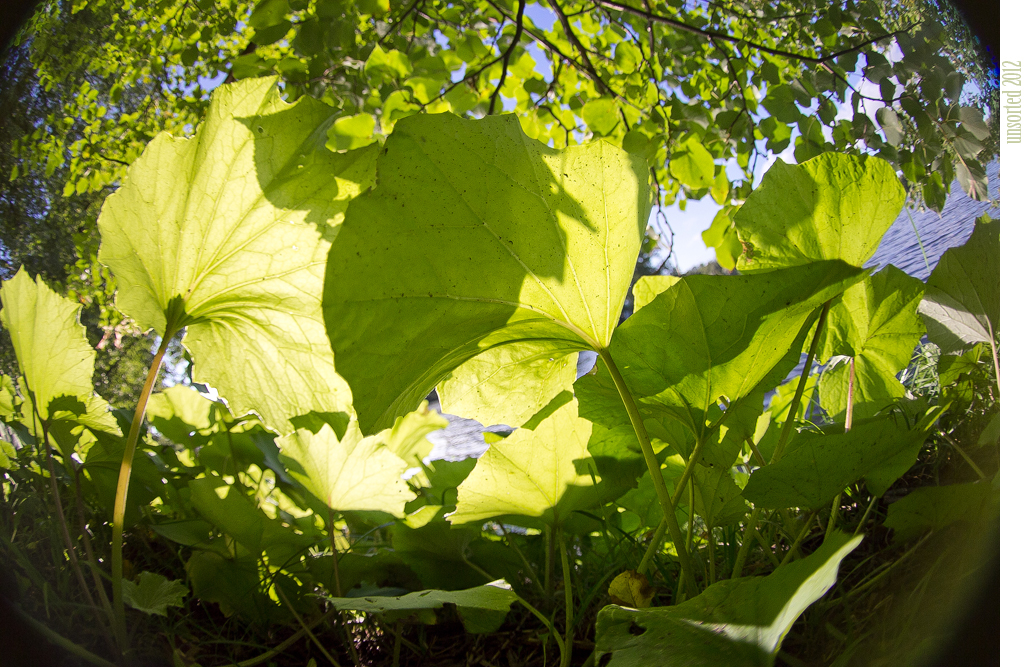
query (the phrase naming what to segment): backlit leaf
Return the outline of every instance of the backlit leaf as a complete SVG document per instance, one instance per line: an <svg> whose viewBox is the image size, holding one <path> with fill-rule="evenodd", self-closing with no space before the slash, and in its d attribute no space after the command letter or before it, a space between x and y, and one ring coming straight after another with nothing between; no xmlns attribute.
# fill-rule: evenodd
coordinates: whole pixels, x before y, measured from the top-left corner
<svg viewBox="0 0 1024 667"><path fill-rule="evenodd" d="M502 515L517 515L540 518L547 525L557 525L566 519L571 511L592 506L595 500L596 468L586 447L591 433L591 423L577 416L577 403L573 401L560 408L533 430L519 429L503 440L493 444L478 461L476 466L459 488L457 510L447 518L455 525Z"/></svg>
<svg viewBox="0 0 1024 667"><path fill-rule="evenodd" d="M919 311L925 321L930 341L935 343L946 352L965 349L978 342L985 342L994 346L999 329L1000 298L999 279L999 220L985 224L977 224L969 241L963 246L945 251L929 278Z"/></svg>
<svg viewBox="0 0 1024 667"><path fill-rule="evenodd" d="M737 263L739 270L761 270L798 265L825 259L840 259L854 266L861 266L873 255L883 235L895 219L904 204L905 192L892 167L879 158L829 152L795 166L778 160L773 164L758 187L734 216L735 225L744 244L744 253Z"/></svg>
<svg viewBox="0 0 1024 667"><path fill-rule="evenodd" d="M39 417L45 421L67 419L119 435L120 431L104 400L94 394L92 379L96 352L86 340L85 329L77 320L81 306L55 293L40 278L32 279L22 267L14 276L0 287L0 297L3 307L0 311L0 321L10 335L24 385ZM27 420L33 420L25 405L23 411Z"/></svg>
<svg viewBox="0 0 1024 667"><path fill-rule="evenodd" d="M400 120L382 150L376 187L353 202L330 252L324 295L324 314L335 353L336 367L351 386L362 427L369 433L390 427L396 417L415 408L429 391L462 363L489 348L520 340L531 340L555 358L577 350L607 347L626 295L650 208L647 163L601 141L557 151L525 136L514 116L495 116L469 121L448 114L418 115Z"/></svg>
<svg viewBox="0 0 1024 667"><path fill-rule="evenodd" d="M576 355L552 356L546 345L529 342L521 342L490 349L465 362L437 386L439 399L445 412L476 420L485 425L503 424L514 427L522 425L562 391L570 390L576 378Z"/></svg>
<svg viewBox="0 0 1024 667"><path fill-rule="evenodd" d="M390 433L367 437L362 436L356 422L351 421L340 440L332 427L323 426L315 433L303 428L277 440L284 462L290 473L319 499L335 510L379 510L403 517L405 504L415 497L401 477L409 465L386 446L386 438Z"/></svg>
<svg viewBox="0 0 1024 667"><path fill-rule="evenodd" d="M292 105L281 101L275 79L258 79L220 87L214 92L207 118L191 140L175 139L165 134L156 137L129 170L121 188L106 200L98 223L103 237L99 258L117 277L117 307L144 328L163 334L167 328L190 327L184 342L195 358L195 379L215 385L238 416L253 410L279 434L293 430L288 418L311 411L350 412L350 390L334 371L320 307L326 253L350 199L371 183L376 146L339 155L322 147L336 109L305 97Z"/></svg>

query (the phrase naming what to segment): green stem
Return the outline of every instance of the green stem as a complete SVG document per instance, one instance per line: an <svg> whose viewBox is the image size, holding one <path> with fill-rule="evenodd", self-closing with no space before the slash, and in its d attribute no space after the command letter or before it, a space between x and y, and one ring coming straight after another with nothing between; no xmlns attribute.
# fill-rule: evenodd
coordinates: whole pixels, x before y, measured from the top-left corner
<svg viewBox="0 0 1024 667"><path fill-rule="evenodd" d="M341 667L311 631L310 627L305 624L285 595L281 587L275 583L274 585L278 596L285 604L304 632L320 650L333 667Z"/></svg>
<svg viewBox="0 0 1024 667"><path fill-rule="evenodd" d="M686 542L675 515L675 505L670 497L657 459L636 403L610 353L605 347L597 352L608 368L628 414L642 451L658 497L670 535L677 552L681 567L681 576L685 576L688 581L693 581L692 567L687 556ZM686 486L680 482L679 487Z"/></svg>
<svg viewBox="0 0 1024 667"><path fill-rule="evenodd" d="M571 570L568 559L568 555L562 532L558 530L558 543L561 554L561 559L566 608L565 615L565 635L564 644L565 648L562 653L560 667L569 667L571 663L573 644L573 598L571 580Z"/></svg>
<svg viewBox="0 0 1024 667"><path fill-rule="evenodd" d="M855 382L855 367L856 357L851 357L850 363L848 389L845 425L845 432L849 432L852 428L853 414L853 406Z"/></svg>
<svg viewBox="0 0 1024 667"><path fill-rule="evenodd" d="M126 510L128 489L134 455L147 405L160 369L164 355L172 338L179 330L177 326L168 323L167 329L151 365L141 393L129 432L119 473L114 503L112 529L112 555L111 559L112 581L112 604L115 620L115 636L122 654L127 648L127 636L124 606L122 594L123 560L122 552L124 519Z"/></svg>
<svg viewBox="0 0 1024 667"><path fill-rule="evenodd" d="M341 597L340 573L339 570L337 549L335 539L334 510L328 507L327 520L327 525L326 525L330 546L333 575L333 594L337 597Z"/></svg>
<svg viewBox="0 0 1024 667"><path fill-rule="evenodd" d="M841 497L843 492L841 491L833 500L830 515L825 534L826 539L834 529L839 514Z"/></svg>
<svg viewBox="0 0 1024 667"><path fill-rule="evenodd" d="M554 639L558 647L561 656L565 655L565 645L561 636L556 630L553 624L547 617L521 597L517 596L517 601L540 621L547 628ZM562 663L565 662L563 657Z"/></svg>
<svg viewBox="0 0 1024 667"><path fill-rule="evenodd" d="M756 532L756 526L760 518L761 512L761 508L755 507L751 513L743 534L740 550L738 554L731 574L731 578L736 578L740 577L753 541L753 536Z"/></svg>
<svg viewBox="0 0 1024 667"><path fill-rule="evenodd" d="M815 330L806 358L804 367L794 395L793 401L777 445L771 459L771 463L777 462L781 457L793 429L795 420L810 371L825 324L832 300L830 299L824 305Z"/></svg>
<svg viewBox="0 0 1024 667"><path fill-rule="evenodd" d="M272 658L281 653L301 638L306 635L306 629L300 629L279 644L273 648L253 658L223 666L221 667L256 667L263 664ZM308 626L311 629L315 627L326 618L329 614L324 614ZM353 664L359 664L358 660Z"/></svg>
<svg viewBox="0 0 1024 667"><path fill-rule="evenodd" d="M862 528L866 520L878 499L877 497L873 497L869 504L867 509L864 515L859 522L854 534L860 534Z"/></svg>
<svg viewBox="0 0 1024 667"><path fill-rule="evenodd" d="M497 526L506 542L518 556L523 564L527 575L530 579L534 587L542 596L546 594L540 579L532 565L515 543L510 537L502 524L498 523Z"/></svg>
<svg viewBox="0 0 1024 667"><path fill-rule="evenodd" d="M544 532L545 558L544 589L546 598L551 599L553 592L553 585L552 572L554 565L554 544L549 530Z"/></svg>
<svg viewBox="0 0 1024 667"><path fill-rule="evenodd" d="M794 540L789 550L780 564L780 567L790 562L798 551L799 547L809 530L813 521L819 512L812 512L809 516L800 532Z"/></svg>
<svg viewBox="0 0 1024 667"><path fill-rule="evenodd" d="M974 471L978 476L981 481L986 481L986 477L981 469L965 451L955 443L955 441L946 433L940 432L941 437L957 451Z"/></svg>

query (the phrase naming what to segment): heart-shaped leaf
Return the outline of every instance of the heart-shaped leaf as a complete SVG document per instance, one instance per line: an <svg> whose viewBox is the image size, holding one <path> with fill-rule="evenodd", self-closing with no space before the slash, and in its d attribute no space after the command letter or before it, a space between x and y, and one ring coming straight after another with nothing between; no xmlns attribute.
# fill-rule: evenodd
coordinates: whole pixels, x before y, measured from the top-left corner
<svg viewBox="0 0 1024 667"><path fill-rule="evenodd" d="M514 116L493 116L474 121L441 114L412 116L399 121L380 154L377 187L353 202L330 252L324 292L324 314L339 371L352 388L355 406L366 433L389 428L397 416L411 411L436 384L470 358L493 347L527 339L555 358L580 349L600 349L608 346L630 282L650 208L647 163L602 141L557 151L525 136Z"/></svg>
<svg viewBox="0 0 1024 667"><path fill-rule="evenodd" d="M322 322L320 302L327 251L349 201L371 183L377 147L340 154L324 148L325 135L337 110L307 97L288 105L280 99L276 79L255 79L220 87L214 92L206 119L192 139L175 139L165 134L156 137L128 171L121 188L106 200L98 222L102 236L100 259L117 277L117 307L143 327L171 335L186 324L190 330L184 342L195 358L195 377L218 388L238 416L254 410L272 428L282 434L294 430L288 419L309 412L351 412L351 395L344 381L334 372L330 348Z"/></svg>
<svg viewBox="0 0 1024 667"><path fill-rule="evenodd" d="M828 152L794 166L777 159L765 175L763 181L734 216L735 224L744 245L744 252L737 262L737 269L758 271L803 264L823 259L840 259L854 266L862 266L874 253L883 236L902 208L906 195L892 167L880 158Z"/></svg>

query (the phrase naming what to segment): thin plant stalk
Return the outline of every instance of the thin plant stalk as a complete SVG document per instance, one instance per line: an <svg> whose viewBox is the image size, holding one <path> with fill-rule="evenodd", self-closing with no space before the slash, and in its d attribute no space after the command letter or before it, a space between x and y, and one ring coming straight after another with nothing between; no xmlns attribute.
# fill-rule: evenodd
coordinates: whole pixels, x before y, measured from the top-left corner
<svg viewBox="0 0 1024 667"><path fill-rule="evenodd" d="M878 496L872 498L866 510L864 515L858 524L854 534L860 534L862 528L867 518L870 514L874 506L878 499Z"/></svg>
<svg viewBox="0 0 1024 667"><path fill-rule="evenodd" d="M946 432L940 432L941 437L949 444L953 447L975 472L981 481L986 481L986 476L980 468L966 452L959 446L955 442Z"/></svg>
<svg viewBox="0 0 1024 667"><path fill-rule="evenodd" d="M597 352L608 368L628 414L642 451L667 523L668 530L677 552L682 569L682 575L689 580L693 578L692 566L687 557L686 542L674 512L675 505L670 497L656 456L637 406L619 370L607 349L602 349Z"/></svg>
<svg viewBox="0 0 1024 667"><path fill-rule="evenodd" d="M565 614L565 637L564 644L565 648L562 653L560 667L570 667L573 648L573 597L571 581L571 570L568 559L568 554L562 532L558 530L558 545L560 549L566 609Z"/></svg>
<svg viewBox="0 0 1024 667"><path fill-rule="evenodd" d="M781 567L791 561L797 552L802 542L808 533L813 521L817 516L818 512L817 511L810 514L807 520L804 524L800 532L794 540L789 550L779 565Z"/></svg>
<svg viewBox="0 0 1024 667"><path fill-rule="evenodd" d="M497 526L506 542L518 556L523 564L527 574L535 588L542 596L546 594L540 579L532 565L522 552L510 537L502 524L496 523Z"/></svg>
<svg viewBox="0 0 1024 667"><path fill-rule="evenodd" d="M221 667L256 667L263 664L281 653L301 638L306 635L306 629L300 629L294 633L282 642L273 648L253 658L223 666ZM311 629L315 627L326 618L329 614L324 614L307 626ZM359 664L357 660L355 664Z"/></svg>
<svg viewBox="0 0 1024 667"><path fill-rule="evenodd" d="M333 575L333 592L335 596L341 597L340 573L339 570L337 549L335 540L334 509L328 509L327 523L326 527L330 544L331 555Z"/></svg>
<svg viewBox="0 0 1024 667"><path fill-rule="evenodd" d="M804 367L799 380L789 412L770 462L775 463L780 459L793 429L796 416L813 362L821 336L825 328L825 324L832 300L830 299L824 305L817 324L807 355Z"/></svg>
<svg viewBox="0 0 1024 667"><path fill-rule="evenodd" d="M565 655L565 643L560 633L558 633L550 619L534 607L521 597L517 596L517 601L540 621L548 630L555 641L561 656ZM565 662L563 657L562 662Z"/></svg>
<svg viewBox="0 0 1024 667"><path fill-rule="evenodd" d="M846 416L845 423L845 432L849 432L852 428L853 414L854 391L855 385L855 366L856 358L854 355L850 361Z"/></svg>
<svg viewBox="0 0 1024 667"><path fill-rule="evenodd" d="M96 655L54 631L17 607L13 607L15 613L21 619L49 641L88 663L102 667L116 667L115 664Z"/></svg>
<svg viewBox="0 0 1024 667"><path fill-rule="evenodd" d="M794 422L802 400L802 396L825 324L832 300L830 298L824 305L815 329L802 372L784 425L774 452L771 459L771 463L777 462L782 454L792 431ZM761 515L761 508L755 507L750 516L743 535L742 543L730 578L737 578L741 575L754 538L753 534Z"/></svg>
<svg viewBox="0 0 1024 667"><path fill-rule="evenodd" d="M285 595L281 587L275 583L274 585L278 596L285 604L304 632L320 650L333 667L341 667L316 637L308 626L303 621Z"/></svg>
<svg viewBox="0 0 1024 667"><path fill-rule="evenodd" d="M169 323L167 329L152 362L140 396L127 439L119 473L114 504L112 528L112 555L111 559L112 581L112 604L115 620L115 636L122 653L127 649L127 636L122 588L123 566L123 531L128 491L134 455L147 405L154 386L165 354L171 339L178 331L178 327Z"/></svg>
<svg viewBox="0 0 1024 667"><path fill-rule="evenodd" d="M86 554L87 561L94 585L97 591L97 596L112 628L115 621L112 607L99 572L99 562L95 555L85 519L84 504L79 476L81 467L75 473L76 510L79 521L78 527ZM105 631L109 640L113 640L108 627ZM112 649L117 648L112 645Z"/></svg>
<svg viewBox="0 0 1024 667"><path fill-rule="evenodd" d="M829 521L826 528L825 537L826 538L833 532L838 516L840 509L840 503L842 492L841 492L834 497L831 508Z"/></svg>

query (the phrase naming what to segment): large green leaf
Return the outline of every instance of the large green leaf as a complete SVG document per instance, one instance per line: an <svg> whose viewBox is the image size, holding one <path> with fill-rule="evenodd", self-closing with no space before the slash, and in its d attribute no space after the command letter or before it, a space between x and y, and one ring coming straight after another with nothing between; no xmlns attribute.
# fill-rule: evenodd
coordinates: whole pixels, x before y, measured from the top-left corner
<svg viewBox="0 0 1024 667"><path fill-rule="evenodd" d="M522 425L563 391L570 390L576 378L576 355L553 356L545 343L523 342L492 348L465 362L437 386L440 402L446 412L478 421L485 425L502 424L515 427Z"/></svg>
<svg viewBox="0 0 1024 667"><path fill-rule="evenodd" d="M577 403L573 401L558 409L532 431L524 428L516 431L507 438L491 445L464 482L459 486L457 509L447 518L455 525L502 515L515 515L540 518L547 525L559 525L573 510L591 507L598 501L596 467L586 447L591 434L591 422L579 417Z"/></svg>
<svg viewBox="0 0 1024 667"><path fill-rule="evenodd" d="M182 385L175 385L153 395L147 403L146 412L148 420L160 433L174 442L184 445L195 446L207 441L218 420L225 417L230 419L230 415L224 405L211 400L196 390Z"/></svg>
<svg viewBox="0 0 1024 667"><path fill-rule="evenodd" d="M452 604L457 607L468 632L492 632L498 629L505 615L519 598L504 580L497 580L481 586L458 591L429 590L410 593L399 597L389 597L377 596L354 598L333 597L328 599L337 610L356 611L381 614L392 620L411 616L430 621L432 614L424 618L420 613L441 608L446 604Z"/></svg>
<svg viewBox="0 0 1024 667"><path fill-rule="evenodd" d="M773 387L792 367L792 362L780 367L807 328L812 313L825 302L862 278L864 273L842 262L830 261L748 276L688 276L667 288L620 326L612 341L610 352L645 416L665 415L686 425L692 434L702 438L706 429L705 418L710 408L716 408L722 396L732 403L755 391L769 376ZM596 374L582 377L576 384L582 415L610 428L629 421L623 409L614 407L611 384L600 362Z"/></svg>
<svg viewBox="0 0 1024 667"><path fill-rule="evenodd" d="M880 408L905 394L904 386L896 379L896 374L906 368L925 329L917 311L925 285L892 266L888 266L867 280L846 290L840 303L842 307L830 312L828 332L822 346L821 358L826 359L836 355L845 355L854 359L854 417L865 417L875 413ZM849 382L849 366L839 366L822 374L819 384L821 406L834 417L847 410Z"/></svg>
<svg viewBox="0 0 1024 667"><path fill-rule="evenodd" d="M330 252L324 292L324 316L334 349L336 366L352 388L356 409L367 432L379 431L416 406L435 385L471 357L499 345L528 339L553 358L581 349L601 349L609 344L630 282L651 204L646 162L602 141L558 151L526 137L514 116L492 116L472 121L441 113L400 119L381 152L377 187L353 202Z"/></svg>
<svg viewBox="0 0 1024 667"><path fill-rule="evenodd" d="M390 431L373 436L363 437L356 422L352 421L347 426L340 440L333 427L324 425L315 432L303 428L278 439L283 461L291 474L319 499L335 510L378 510L403 517L405 504L416 497L401 477L409 464L387 447Z"/></svg>
<svg viewBox="0 0 1024 667"><path fill-rule="evenodd" d="M189 325L185 344L195 357L195 377L218 388L238 416L254 410L272 428L282 434L294 430L288 419L310 411L335 412L351 411L348 385L335 373L320 307L326 253L350 199L371 183L376 146L341 154L323 148L324 135L337 109L305 97L293 105L282 102L274 79L257 79L220 87L214 92L207 118L192 139L174 139L165 133L155 138L128 171L121 188L106 200L99 221L102 238L100 258L117 277L117 306L144 328L163 332Z"/></svg>
<svg viewBox="0 0 1024 667"><path fill-rule="evenodd" d="M87 341L84 327L77 321L81 306L55 293L40 278L32 279L23 267L12 278L2 284L0 292L3 307L0 311L0 321L10 336L22 375L23 388L31 402L21 408L30 425L34 419L28 412L29 405L34 405L40 419L48 423L58 420L68 420L119 435L120 431L105 401L94 394L92 379L96 353Z"/></svg>
<svg viewBox="0 0 1024 667"><path fill-rule="evenodd" d="M438 413L429 409L427 401L423 401L418 409L396 420L395 426L379 434L381 439L392 452L401 458L411 467L420 467L424 465L423 461L433 449L434 445L425 437L430 433L447 427L449 421Z"/></svg>
<svg viewBox="0 0 1024 667"><path fill-rule="evenodd" d="M767 509L797 508L821 509L846 487L863 478L870 493L878 497L914 464L925 436L919 430L908 428L902 418L880 416L869 420L855 423L849 433L844 433L842 423L829 427L824 432L806 431L796 434L779 461L754 471L742 494L757 506Z"/></svg>
<svg viewBox="0 0 1024 667"><path fill-rule="evenodd" d="M777 159L765 175L763 180L735 215L734 220L744 247L743 254L736 263L740 270L763 270L803 264L821 259L841 259L854 266L862 266L873 254L886 230L890 227L904 204L905 192L892 167L880 158L829 152L794 166Z"/></svg>
<svg viewBox="0 0 1024 667"><path fill-rule="evenodd" d="M746 667L772 665L773 656L796 619L835 584L838 569L842 559L860 543L862 536L852 537L836 531L810 556L779 568L766 577L749 577L725 580L712 585L700 595L676 606L638 610L609 605L598 614L596 646L598 660L610 653L610 660L600 663L615 667L659 665L678 667Z"/></svg>
<svg viewBox="0 0 1024 667"><path fill-rule="evenodd" d="M984 224L977 223L970 239L964 246L947 250L928 279L925 295L920 304L920 312L926 323L929 339L947 352L965 349L978 342L985 342L994 346L999 330L999 256L999 220Z"/></svg>

